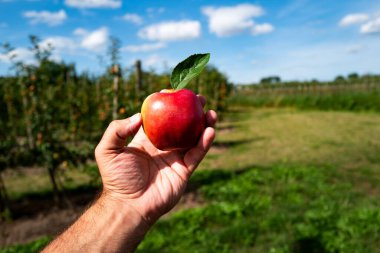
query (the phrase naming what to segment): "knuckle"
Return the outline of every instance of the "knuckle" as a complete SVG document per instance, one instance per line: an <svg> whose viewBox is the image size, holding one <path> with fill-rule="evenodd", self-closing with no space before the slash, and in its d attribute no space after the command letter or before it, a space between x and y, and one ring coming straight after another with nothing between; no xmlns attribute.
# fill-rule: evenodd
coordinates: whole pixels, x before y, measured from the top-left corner
<svg viewBox="0 0 380 253"><path fill-rule="evenodd" d="M97 145L94 151L95 158L99 156L101 152L101 150L100 145Z"/></svg>
<svg viewBox="0 0 380 253"><path fill-rule="evenodd" d="M109 128L113 129L117 128L120 124L118 120L114 120L110 122L112 123L109 124Z"/></svg>

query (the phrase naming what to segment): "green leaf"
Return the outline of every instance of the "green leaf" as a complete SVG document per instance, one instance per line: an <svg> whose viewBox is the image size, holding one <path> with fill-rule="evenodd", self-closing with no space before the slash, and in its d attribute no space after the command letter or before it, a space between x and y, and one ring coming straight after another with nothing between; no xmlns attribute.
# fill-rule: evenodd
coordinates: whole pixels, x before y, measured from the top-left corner
<svg viewBox="0 0 380 253"><path fill-rule="evenodd" d="M205 53L207 54L195 54L190 56L186 59L178 64L174 69L171 76L171 85L173 89L178 90L184 88L192 79L200 74L208 62L210 58L210 53Z"/></svg>

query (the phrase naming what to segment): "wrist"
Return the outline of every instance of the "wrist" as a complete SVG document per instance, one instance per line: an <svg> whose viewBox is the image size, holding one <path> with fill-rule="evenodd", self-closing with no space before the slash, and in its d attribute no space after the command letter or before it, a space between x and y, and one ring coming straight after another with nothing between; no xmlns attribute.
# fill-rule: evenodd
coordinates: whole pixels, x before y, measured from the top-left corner
<svg viewBox="0 0 380 253"><path fill-rule="evenodd" d="M112 211L117 212L118 216L123 217L128 217L135 222L133 223L135 227L139 228L147 232L153 224L150 224L146 219L135 207L124 200L116 197L103 191L100 196L95 203L101 212L108 212Z"/></svg>
<svg viewBox="0 0 380 253"><path fill-rule="evenodd" d="M126 197L126 195L115 192L104 187L101 195L98 200L100 203L104 202L111 206L113 206L119 210L130 212L134 212L137 215L139 215L144 226L144 223L146 228L147 226L147 231L158 220L161 215L157 211L157 209L148 208L143 202L139 201L138 198L134 198Z"/></svg>
<svg viewBox="0 0 380 253"><path fill-rule="evenodd" d="M123 247L123 251L130 252L134 251L134 250L144 237L146 233L147 233L151 226L147 223L143 216L132 206L109 195L103 192L99 198L94 204L92 208L98 217L108 217L108 223L104 225L107 226L109 234L104 237L109 238L115 238L116 235L119 239L124 238L125 244Z"/></svg>

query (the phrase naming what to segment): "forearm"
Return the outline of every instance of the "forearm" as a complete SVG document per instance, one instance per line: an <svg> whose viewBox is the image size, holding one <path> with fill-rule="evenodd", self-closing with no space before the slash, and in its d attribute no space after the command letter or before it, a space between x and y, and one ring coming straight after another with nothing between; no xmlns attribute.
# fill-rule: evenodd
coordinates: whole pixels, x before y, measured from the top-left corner
<svg viewBox="0 0 380 253"><path fill-rule="evenodd" d="M107 196L102 195L71 227L51 243L43 252L133 252L139 243L143 238L149 227L138 212L126 204L115 201Z"/></svg>

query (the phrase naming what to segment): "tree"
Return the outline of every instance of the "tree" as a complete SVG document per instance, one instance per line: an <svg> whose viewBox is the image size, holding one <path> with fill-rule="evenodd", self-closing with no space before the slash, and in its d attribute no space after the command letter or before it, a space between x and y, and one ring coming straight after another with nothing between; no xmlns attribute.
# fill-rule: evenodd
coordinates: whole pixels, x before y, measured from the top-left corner
<svg viewBox="0 0 380 253"><path fill-rule="evenodd" d="M359 75L356 73L352 73L347 76L347 77L350 82L357 82L359 78Z"/></svg>
<svg viewBox="0 0 380 253"><path fill-rule="evenodd" d="M263 78L260 80L260 84L276 84L281 83L281 78L277 76L271 76Z"/></svg>
<svg viewBox="0 0 380 253"><path fill-rule="evenodd" d="M336 77L334 81L335 82L340 83L345 82L345 78L342 76L340 75Z"/></svg>
<svg viewBox="0 0 380 253"><path fill-rule="evenodd" d="M118 117L118 107L119 107L118 103L119 85L121 73L120 64L119 65L120 55L120 41L118 38L114 37L110 37L110 45L108 51L108 53L110 57L111 63L111 73L113 76L113 105L112 116L113 120L117 119Z"/></svg>

